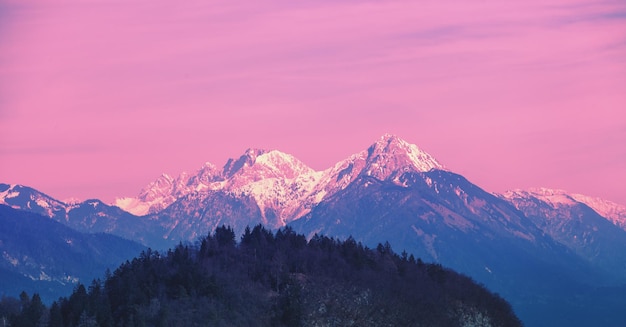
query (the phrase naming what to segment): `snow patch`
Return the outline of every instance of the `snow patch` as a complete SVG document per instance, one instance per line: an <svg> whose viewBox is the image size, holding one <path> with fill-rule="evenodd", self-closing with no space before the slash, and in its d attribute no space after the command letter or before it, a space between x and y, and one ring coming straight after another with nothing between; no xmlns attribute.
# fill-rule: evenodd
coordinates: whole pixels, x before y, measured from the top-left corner
<svg viewBox="0 0 626 327"><path fill-rule="evenodd" d="M80 199L75 197L72 197L68 198L61 200L66 204L70 206L75 206L81 203L83 201Z"/></svg>
<svg viewBox="0 0 626 327"><path fill-rule="evenodd" d="M50 281L53 279L49 276L42 270L40 273L39 278L40 281Z"/></svg>
<svg viewBox="0 0 626 327"><path fill-rule="evenodd" d="M516 236L525 239L529 241L534 242L535 240L534 236L529 234L527 234L517 230L512 230L514 231L510 231Z"/></svg>
<svg viewBox="0 0 626 327"><path fill-rule="evenodd" d="M503 194L504 198L511 199L519 198L526 199L535 198L540 200L555 208L561 205L574 205L577 201L570 197L565 191L561 190L557 190L545 188L532 188L526 191L518 189L512 191L508 191Z"/></svg>
<svg viewBox="0 0 626 327"><path fill-rule="evenodd" d="M63 281L68 282L66 283L77 284L79 282L79 278L78 277L70 276L72 275L68 275L63 278Z"/></svg>
<svg viewBox="0 0 626 327"><path fill-rule="evenodd" d="M427 201L424 201L431 209L442 217L443 217L443 221L447 226L452 227L458 229L462 231L467 231L474 228L474 224L470 220L447 208L445 206Z"/></svg>
<svg viewBox="0 0 626 327"><path fill-rule="evenodd" d="M323 174L320 172L311 172L292 179L270 178L256 181L233 190L233 192L238 193L253 197L260 209L264 219L266 219L265 214L266 210L271 210L277 214L276 221L269 222L276 227L281 226L297 217L300 217L311 211L309 210L323 198L323 192L315 193L315 188Z"/></svg>
<svg viewBox="0 0 626 327"><path fill-rule="evenodd" d="M48 208L51 206L46 201L40 198L39 197L36 201L37 205L38 205L43 208Z"/></svg>
<svg viewBox="0 0 626 327"><path fill-rule="evenodd" d="M19 261L18 259L13 257L6 252L5 250L3 253L3 255L4 259L9 262L12 266L16 267L19 263Z"/></svg>
<svg viewBox="0 0 626 327"><path fill-rule="evenodd" d="M10 198L14 198L20 195L20 192L18 191L11 191L6 194L5 198L9 199Z"/></svg>
<svg viewBox="0 0 626 327"><path fill-rule="evenodd" d="M150 209L151 203L141 202L139 199L126 197L127 198L120 198L116 199L114 205L125 211L133 214L138 216L142 216L148 214Z"/></svg>
<svg viewBox="0 0 626 327"><path fill-rule="evenodd" d="M417 228L415 225L411 225L411 227L421 240L425 247L428 253L436 260L438 260L438 255L434 247L434 243L437 236L433 234L433 235L425 233L422 229Z"/></svg>

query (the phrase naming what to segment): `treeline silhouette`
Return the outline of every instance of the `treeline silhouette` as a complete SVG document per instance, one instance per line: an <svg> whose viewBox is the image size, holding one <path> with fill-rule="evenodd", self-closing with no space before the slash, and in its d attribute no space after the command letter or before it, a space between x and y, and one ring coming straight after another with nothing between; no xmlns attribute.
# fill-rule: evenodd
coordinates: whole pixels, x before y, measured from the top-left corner
<svg viewBox="0 0 626 327"><path fill-rule="evenodd" d="M469 278L436 264L427 264L404 252L398 256L386 242L375 249L370 249L350 238L344 241L317 235L308 240L287 227L274 233L258 225L247 229L237 243L233 229L223 226L191 246L181 244L164 253L148 250L135 259L126 262L113 272L107 272L103 281L95 280L88 286L78 285L69 297L58 299L47 309L35 293L31 299L23 292L19 300L3 298L0 306L0 325L64 327L85 326L466 326L522 326L508 303Z"/></svg>

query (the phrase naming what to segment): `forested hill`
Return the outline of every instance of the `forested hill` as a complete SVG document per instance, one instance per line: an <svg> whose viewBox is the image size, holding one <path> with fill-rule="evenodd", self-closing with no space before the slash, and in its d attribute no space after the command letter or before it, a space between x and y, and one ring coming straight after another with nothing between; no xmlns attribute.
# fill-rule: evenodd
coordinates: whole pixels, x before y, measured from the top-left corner
<svg viewBox="0 0 626 327"><path fill-rule="evenodd" d="M404 254L395 254L388 244L369 249L351 239L341 241L322 236L315 236L310 241L288 228L273 233L260 225L246 230L238 244L232 229L220 226L214 233L192 245L180 245L164 254L149 250L106 276L104 281L95 281L89 286L79 285L71 295L52 304L47 318L50 326L154 326L479 326L522 326L508 303L466 277L439 265L424 263Z"/></svg>

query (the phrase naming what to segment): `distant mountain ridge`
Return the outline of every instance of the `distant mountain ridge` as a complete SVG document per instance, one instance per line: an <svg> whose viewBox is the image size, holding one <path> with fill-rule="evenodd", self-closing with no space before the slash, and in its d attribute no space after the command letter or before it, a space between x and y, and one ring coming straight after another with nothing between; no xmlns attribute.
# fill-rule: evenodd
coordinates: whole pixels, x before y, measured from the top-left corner
<svg viewBox="0 0 626 327"><path fill-rule="evenodd" d="M543 231L559 242L590 262L601 264L603 268L617 275L626 276L626 239L624 235L624 230L620 228L619 220L603 216L598 212L607 212L605 203L582 195L572 195L560 190L554 190L543 188L526 191L517 190L507 192L499 197L511 203ZM616 205L609 203L609 210ZM588 203L595 206L593 209Z"/></svg>
<svg viewBox="0 0 626 327"><path fill-rule="evenodd" d="M78 281L88 284L92 279L102 277L106 268L113 269L123 262L137 255L145 248L138 243L103 233L91 234L80 233L55 221L41 215L11 208L0 203L0 295L10 295L15 296L24 290L30 293L38 292L46 302L54 300L61 294L70 292Z"/></svg>
<svg viewBox="0 0 626 327"><path fill-rule="evenodd" d="M163 230L157 225L152 223L148 220L133 215L115 206L110 206L97 199L91 199L75 203L65 203L27 186L0 183L0 205L5 205L14 209L23 210L49 217L58 222L83 233L110 233L131 240L137 241L147 245L164 247Z"/></svg>
<svg viewBox="0 0 626 327"><path fill-rule="evenodd" d="M564 190L559 190L544 188L532 188L528 190L514 190L503 193L502 197L506 199L522 197L532 197L542 201L548 203L553 207L557 207L560 205L571 205L577 203L583 204L592 209L601 216L607 219L620 228L626 230L626 206L615 203L610 201L595 197L585 196L587 195L569 193Z"/></svg>

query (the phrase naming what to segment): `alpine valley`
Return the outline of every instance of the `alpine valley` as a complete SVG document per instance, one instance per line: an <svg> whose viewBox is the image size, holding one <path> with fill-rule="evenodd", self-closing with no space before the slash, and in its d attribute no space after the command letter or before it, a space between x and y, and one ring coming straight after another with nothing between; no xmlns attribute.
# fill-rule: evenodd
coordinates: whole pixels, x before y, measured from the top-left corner
<svg viewBox="0 0 626 327"><path fill-rule="evenodd" d="M427 262L439 263L467 275L507 299L526 326L626 326L626 207L605 200L549 189L514 190L501 194L490 193L448 169L423 150L393 135L386 134L368 148L322 171L315 171L291 155L274 150L248 149L241 157L230 160L221 168L206 162L198 171L174 177L164 174L144 188L135 198L118 198L114 204L107 204L95 199L74 203L64 203L27 186L0 184L0 217L12 217L11 225L3 225L0 241L0 269L22 285L44 279L50 282L67 283L75 262L61 261L65 271L53 268L49 259L18 251L15 242L35 242L36 236L25 239L7 237L7 228L21 229L43 215L62 227L46 228L49 237L58 234L65 239L79 239L68 231L93 239L107 236L107 251L84 242L72 244L99 252L100 256L89 254L94 266L114 268L143 247L164 250L179 243L194 242L223 225L231 226L238 236L259 223L272 230L287 226L311 239L316 233L344 240L351 237L369 247L388 242L395 251L403 251ZM6 294L5 284L0 291Z"/></svg>

